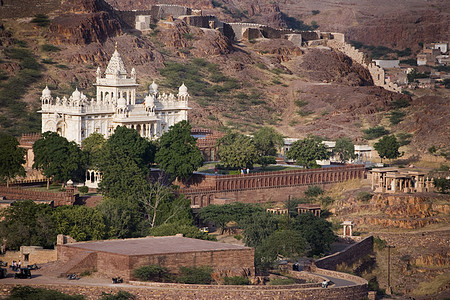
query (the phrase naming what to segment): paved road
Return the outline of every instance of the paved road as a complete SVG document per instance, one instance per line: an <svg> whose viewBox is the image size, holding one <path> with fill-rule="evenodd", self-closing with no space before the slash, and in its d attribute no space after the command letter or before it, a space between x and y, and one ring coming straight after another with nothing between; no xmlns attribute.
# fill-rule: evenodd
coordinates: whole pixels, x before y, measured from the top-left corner
<svg viewBox="0 0 450 300"><path fill-rule="evenodd" d="M327 276L319 274L315 274L317 275L326 278L334 283L334 285L329 288L332 288L341 287L357 285L357 283L351 281L338 278Z"/></svg>

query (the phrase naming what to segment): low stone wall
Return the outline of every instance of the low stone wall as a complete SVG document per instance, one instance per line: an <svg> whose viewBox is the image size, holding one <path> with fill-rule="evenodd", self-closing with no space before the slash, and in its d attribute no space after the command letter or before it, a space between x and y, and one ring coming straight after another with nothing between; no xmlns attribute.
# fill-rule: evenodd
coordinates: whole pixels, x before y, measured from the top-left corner
<svg viewBox="0 0 450 300"><path fill-rule="evenodd" d="M362 299L368 296L367 285L359 285L347 287L335 288L303 288L301 284L295 287L289 286L268 286L264 287L258 286L201 286L197 285L193 288L189 285L184 285L174 288L169 284L163 284L156 288L135 286L133 287L115 286L117 287L62 285L31 285L29 286L57 290L69 294L80 294L85 296L87 300L95 299L99 299L103 293L116 293L120 291L126 291L136 296L136 300L147 299L209 299L273 299L277 300L292 299L301 299L320 300L324 299L349 300ZM0 287L0 298L6 297L15 285L10 285L2 284Z"/></svg>
<svg viewBox="0 0 450 300"><path fill-rule="evenodd" d="M336 270L337 265L344 263L351 264L355 262L361 258L369 254L373 251L373 236L370 236L356 243L349 246L343 250L339 252L322 258L315 261L315 265L320 268L331 270Z"/></svg>
<svg viewBox="0 0 450 300"><path fill-rule="evenodd" d="M8 187L0 186L0 196L4 197L8 200L22 200L45 201L53 201L53 206L68 205L73 205L76 199L73 189L68 189L64 192L45 192L19 188L20 187Z"/></svg>

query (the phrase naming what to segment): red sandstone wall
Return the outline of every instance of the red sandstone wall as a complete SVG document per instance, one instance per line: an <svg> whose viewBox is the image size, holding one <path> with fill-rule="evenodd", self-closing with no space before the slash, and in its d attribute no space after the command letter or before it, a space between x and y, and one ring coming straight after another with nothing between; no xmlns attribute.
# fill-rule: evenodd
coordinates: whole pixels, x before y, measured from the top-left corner
<svg viewBox="0 0 450 300"><path fill-rule="evenodd" d="M373 252L373 236L369 236L361 241L351 245L342 251L322 258L315 261L315 265L320 268L325 269L332 270L336 270L337 265L345 263L350 265L358 260L363 257Z"/></svg>
<svg viewBox="0 0 450 300"><path fill-rule="evenodd" d="M7 200L31 200L36 201L40 200L53 201L53 206L66 205L72 205L75 201L74 189L68 189L64 192L44 192L26 189L15 187L10 187L0 186L0 196L4 196Z"/></svg>
<svg viewBox="0 0 450 300"><path fill-rule="evenodd" d="M180 190L187 198L191 200L191 205L195 207L202 207L212 204L221 204L236 201L250 203L257 203L271 201L284 201L289 194L293 196L301 196L308 186L313 185L325 185L329 183L336 183L364 177L364 165L347 165L342 167L315 169L303 169L288 171L272 172L254 173L241 175L211 176L198 175L194 183L196 184ZM211 180L214 180L215 186L211 187ZM199 180L203 177L203 181Z"/></svg>
<svg viewBox="0 0 450 300"><path fill-rule="evenodd" d="M222 276L242 276L244 271L250 271L253 276L254 274L254 249L242 249L240 250L230 250L208 251L185 253L179 253L160 255L136 256L130 257L130 270L133 270L141 266L152 264L157 264L168 268L173 273L179 273L179 266L187 266L191 267L204 266L210 266L218 273Z"/></svg>

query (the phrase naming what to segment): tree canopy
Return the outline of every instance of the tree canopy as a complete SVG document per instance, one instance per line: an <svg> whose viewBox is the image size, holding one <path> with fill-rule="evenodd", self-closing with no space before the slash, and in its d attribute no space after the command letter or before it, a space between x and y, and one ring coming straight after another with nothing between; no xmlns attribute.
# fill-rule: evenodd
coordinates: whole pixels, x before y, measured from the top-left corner
<svg viewBox="0 0 450 300"><path fill-rule="evenodd" d="M250 215L242 217L239 221L239 225L243 230L244 241L247 246L252 247L257 247L262 245L263 241L275 231L278 227L278 222L274 215L264 211L260 211Z"/></svg>
<svg viewBox="0 0 450 300"><path fill-rule="evenodd" d="M264 211L261 207L250 204L243 203L239 202L234 202L234 203L222 205L209 205L201 209L199 216L202 220L216 224L216 226L222 228L222 234L226 226L227 223L233 221L239 222L243 217L249 216L258 211Z"/></svg>
<svg viewBox="0 0 450 300"><path fill-rule="evenodd" d="M159 148L156 154L156 162L160 168L170 175L172 179L184 180L191 176L193 172L203 165L203 157L196 145L196 139L191 136L191 126L188 122L184 120L172 126L171 126L169 131L163 134L159 140Z"/></svg>
<svg viewBox="0 0 450 300"><path fill-rule="evenodd" d="M70 179L83 181L84 171L86 160L82 152L75 142L70 142L65 138L58 135L56 132L47 132L43 133L41 139L38 140L33 144L34 160L33 168L41 170L44 176L64 183Z"/></svg>
<svg viewBox="0 0 450 300"><path fill-rule="evenodd" d="M36 245L46 247L52 247L56 241L56 234L57 234L52 213L52 208L46 204L36 204L30 200L26 200L22 201L16 201L10 206L4 209L0 215L3 220L0 223L0 239L6 240L7 248L11 250L19 250L20 246L24 245L25 246Z"/></svg>
<svg viewBox="0 0 450 300"><path fill-rule="evenodd" d="M94 168L94 169L98 168L102 158L102 148L103 146L106 142L106 140L102 134L95 132L91 134L87 138L82 141L82 149L87 155L87 163L90 168Z"/></svg>
<svg viewBox="0 0 450 300"><path fill-rule="evenodd" d="M8 187L9 181L17 176L25 176L26 174L23 165L25 161L24 157L26 153L25 149L19 147L19 143L15 137L4 134L0 134L0 181L6 181Z"/></svg>
<svg viewBox="0 0 450 300"><path fill-rule="evenodd" d="M226 167L233 168L252 168L254 163L257 161L258 157L257 150L255 145L253 141L250 137L237 133L229 132L227 135L218 140L218 155L221 161Z"/></svg>
<svg viewBox="0 0 450 300"><path fill-rule="evenodd" d="M272 127L263 127L255 132L253 136L253 140L259 156L261 157L266 156L275 156L277 153L277 148L282 147L284 144L283 136L275 131Z"/></svg>
<svg viewBox="0 0 450 300"><path fill-rule="evenodd" d="M376 143L374 145L375 151L376 149L378 153L380 157L380 158L385 159L383 158L392 159L397 158L401 156L401 153L398 151L400 146L395 136L396 135L390 135L388 136L384 136Z"/></svg>
<svg viewBox="0 0 450 300"><path fill-rule="evenodd" d="M322 255L330 250L330 245L337 239L333 232L331 228L331 223L322 218L317 217L310 213L298 215L294 220L292 224L292 229L300 232L303 237L309 243L310 249L308 255L312 256L317 255Z"/></svg>
<svg viewBox="0 0 450 300"><path fill-rule="evenodd" d="M302 140L299 140L293 143L290 149L287 151L286 156L289 159L294 159L298 165L301 165L307 168L317 167L316 160L320 160L327 159L331 156L325 145L321 143L321 140L315 137L310 136Z"/></svg>
<svg viewBox="0 0 450 300"><path fill-rule="evenodd" d="M146 179L149 172L149 164L153 162L155 151L155 146L150 142L140 136L136 130L118 126L114 133L101 148L101 158L98 164L99 169L102 173L102 180L100 183L100 187L105 196L110 197L127 197L138 194L145 188L147 181Z"/></svg>
<svg viewBox="0 0 450 300"><path fill-rule="evenodd" d="M356 156L354 152L354 145L349 137L343 137L338 139L337 138L336 143L333 152L334 154L339 156L339 157L342 162L345 162L351 159L354 159Z"/></svg>

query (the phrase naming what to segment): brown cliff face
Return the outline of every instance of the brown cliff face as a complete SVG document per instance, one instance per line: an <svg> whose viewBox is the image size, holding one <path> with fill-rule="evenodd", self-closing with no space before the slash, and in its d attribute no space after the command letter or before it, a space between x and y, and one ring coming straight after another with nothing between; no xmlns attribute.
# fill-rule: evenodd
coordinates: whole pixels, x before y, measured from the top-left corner
<svg viewBox="0 0 450 300"><path fill-rule="evenodd" d="M116 36L122 33L122 28L120 24L116 19L112 19L107 12L94 12L90 13L65 14L57 17L52 20L49 29L48 39L55 44L74 44L78 45L89 44L93 42L104 43L108 38Z"/></svg>

